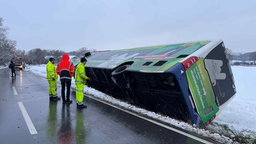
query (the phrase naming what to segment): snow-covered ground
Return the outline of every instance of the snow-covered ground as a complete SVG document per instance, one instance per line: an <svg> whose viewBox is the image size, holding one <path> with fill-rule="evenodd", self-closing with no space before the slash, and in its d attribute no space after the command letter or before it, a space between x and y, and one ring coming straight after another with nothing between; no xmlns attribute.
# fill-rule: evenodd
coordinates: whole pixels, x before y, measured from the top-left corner
<svg viewBox="0 0 256 144"><path fill-rule="evenodd" d="M239 135L249 136L255 139L256 137L256 121L255 123L256 115L256 93L254 92L256 77L256 67L232 66L232 69L236 86L237 93L229 102L225 104L221 111L219 111L217 116L211 124L206 127L206 129L199 129L192 126L186 123L172 119L168 117L157 114L153 112L148 111L120 101L96 90L88 87L85 88L85 92L97 98L122 107L130 110L162 121L168 124L174 125L183 129L193 132L195 132L201 135L209 137L216 140L221 143L234 143L233 139ZM46 76L45 65L34 65L32 66L28 66L27 69L34 73L44 77ZM72 87L75 87L73 79L72 83Z"/></svg>
<svg viewBox="0 0 256 144"><path fill-rule="evenodd" d="M232 69L236 86L236 88L237 92L235 96L223 109L219 114L214 121L214 122L227 125L230 127L232 127L238 131L241 131L246 130L256 132L256 92L255 94L254 90L256 87L255 83L256 81L256 67L233 66L232 66Z"/></svg>

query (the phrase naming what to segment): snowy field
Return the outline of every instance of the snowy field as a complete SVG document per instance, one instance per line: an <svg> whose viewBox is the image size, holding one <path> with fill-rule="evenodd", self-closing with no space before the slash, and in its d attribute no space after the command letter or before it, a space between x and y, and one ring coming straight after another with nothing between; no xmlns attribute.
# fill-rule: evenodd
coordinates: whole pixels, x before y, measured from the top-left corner
<svg viewBox="0 0 256 144"><path fill-rule="evenodd" d="M256 83L256 67L255 67L254 67L232 66L232 69L236 86L237 93L236 94L234 98L225 105L223 109L219 114L214 121L214 122L222 124L226 124L235 129L239 131L246 130L254 132L256 132L256 120L255 122L256 114L256 93L254 92L254 88L256 88L255 81Z"/></svg>
<svg viewBox="0 0 256 144"><path fill-rule="evenodd" d="M126 103L118 100L96 90L88 87L85 88L85 92L90 95L98 99L103 100L126 109L129 109L134 112L151 117L152 118L160 120L168 124L173 125L192 132L195 132L201 135L209 137L216 140L221 143L237 143L233 141L237 137L242 135L244 136L251 137L251 139L256 139L256 124L255 120L256 116L256 93L254 92L256 77L256 67L232 66L232 69L236 86L237 93L229 102L225 104L221 111L218 112L217 116L211 124L206 127L206 129L199 129L192 126L186 123L172 119L168 117L157 114L153 112L147 111ZM34 65L32 66L28 66L26 70L30 71L43 77L46 77L45 65ZM72 83L72 87L75 87L73 79Z"/></svg>

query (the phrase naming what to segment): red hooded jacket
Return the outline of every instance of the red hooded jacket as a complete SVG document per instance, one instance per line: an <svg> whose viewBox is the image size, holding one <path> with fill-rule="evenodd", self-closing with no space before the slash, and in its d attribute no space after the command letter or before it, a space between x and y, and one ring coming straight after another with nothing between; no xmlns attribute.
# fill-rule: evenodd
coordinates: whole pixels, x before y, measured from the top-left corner
<svg viewBox="0 0 256 144"><path fill-rule="evenodd" d="M71 80L72 77L74 73L74 67L73 63L69 61L69 55L65 53L62 55L62 59L58 64L56 68L56 71L60 77L60 80Z"/></svg>

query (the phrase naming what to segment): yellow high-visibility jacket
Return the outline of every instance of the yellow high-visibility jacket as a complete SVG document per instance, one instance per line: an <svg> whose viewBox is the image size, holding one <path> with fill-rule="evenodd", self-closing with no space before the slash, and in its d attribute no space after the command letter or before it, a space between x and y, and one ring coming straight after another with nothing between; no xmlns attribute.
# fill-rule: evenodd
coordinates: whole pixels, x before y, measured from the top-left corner
<svg viewBox="0 0 256 144"><path fill-rule="evenodd" d="M57 80L58 78L58 74L56 72L56 68L55 64L54 64L50 61L49 61L46 66L46 69L47 77L45 77L49 80Z"/></svg>
<svg viewBox="0 0 256 144"><path fill-rule="evenodd" d="M85 68L85 64L81 62L77 65L75 72L75 83L80 83L85 85L86 84L86 80L89 78L86 76Z"/></svg>

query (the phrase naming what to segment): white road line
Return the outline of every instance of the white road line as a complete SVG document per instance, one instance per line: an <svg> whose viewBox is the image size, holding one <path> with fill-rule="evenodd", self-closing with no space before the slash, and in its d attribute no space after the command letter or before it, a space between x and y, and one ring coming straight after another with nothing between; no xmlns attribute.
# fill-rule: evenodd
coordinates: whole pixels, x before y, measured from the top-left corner
<svg viewBox="0 0 256 144"><path fill-rule="evenodd" d="M18 94L15 87L14 86L12 87L14 95L18 95Z"/></svg>
<svg viewBox="0 0 256 144"><path fill-rule="evenodd" d="M22 102L18 102L19 107L22 113L24 119L31 134L32 135L37 134L37 130L35 129L34 125L31 120Z"/></svg>
<svg viewBox="0 0 256 144"><path fill-rule="evenodd" d="M126 110L118 107L114 105L111 104L99 99L93 97L88 95L85 95L95 100L110 106L125 112L137 117L138 117L147 121L153 123L157 125L173 131L180 134L191 138L198 141L203 143L206 144L213 144L210 142L195 136L182 131L169 126L163 124L158 122L144 117L132 112Z"/></svg>

